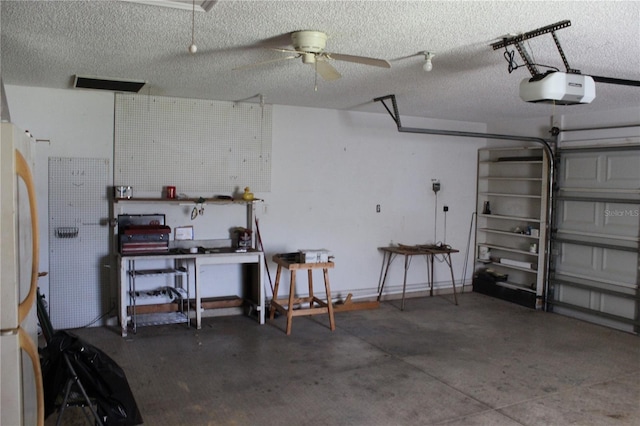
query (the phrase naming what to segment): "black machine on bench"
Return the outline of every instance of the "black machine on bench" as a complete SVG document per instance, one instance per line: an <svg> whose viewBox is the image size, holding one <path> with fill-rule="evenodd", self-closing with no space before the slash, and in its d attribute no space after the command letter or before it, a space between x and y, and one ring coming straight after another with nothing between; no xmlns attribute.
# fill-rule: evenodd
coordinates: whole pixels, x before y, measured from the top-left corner
<svg viewBox="0 0 640 426"><path fill-rule="evenodd" d="M165 216L161 214L144 214L140 215L118 215L118 240L120 253L125 254L129 254L160 253L169 251L169 235L171 231L170 227L165 225Z"/></svg>

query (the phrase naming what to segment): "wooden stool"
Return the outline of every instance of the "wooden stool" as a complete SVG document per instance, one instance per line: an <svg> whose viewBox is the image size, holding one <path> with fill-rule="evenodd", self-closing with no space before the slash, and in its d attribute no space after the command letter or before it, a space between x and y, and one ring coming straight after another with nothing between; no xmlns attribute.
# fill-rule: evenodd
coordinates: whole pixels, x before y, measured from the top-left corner
<svg viewBox="0 0 640 426"><path fill-rule="evenodd" d="M274 255L272 260L278 265L273 296L270 306L270 320L274 319L276 309L287 317L286 334L290 336L292 323L293 316L324 314L329 314L330 330L335 330L334 310L331 300L330 287L328 273L328 269L334 267L334 262L316 263L298 263L294 261L288 260L280 255ZM313 290L312 269L322 269L327 299L326 302L314 296ZM307 270L308 276L309 296L302 298L295 298L295 292L296 274L297 270ZM283 268L290 270L290 283L289 296L286 300L277 298L281 273ZM299 309L293 309L294 304L302 304ZM303 307L303 304L308 303L308 307Z"/></svg>

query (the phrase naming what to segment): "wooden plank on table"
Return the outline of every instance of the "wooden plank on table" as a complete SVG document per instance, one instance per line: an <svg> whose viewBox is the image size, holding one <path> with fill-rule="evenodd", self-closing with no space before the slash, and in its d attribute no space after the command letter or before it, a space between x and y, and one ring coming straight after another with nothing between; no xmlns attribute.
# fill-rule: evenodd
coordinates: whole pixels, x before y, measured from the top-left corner
<svg viewBox="0 0 640 426"><path fill-rule="evenodd" d="M201 301L201 305L203 309L215 309L222 308L241 307L244 303L244 299L236 296L229 296L227 297L203 298Z"/></svg>
<svg viewBox="0 0 640 426"><path fill-rule="evenodd" d="M180 311L178 303L165 303L161 304L136 305L136 314L163 313L177 312ZM127 314L132 316L133 312L133 306L127 306Z"/></svg>

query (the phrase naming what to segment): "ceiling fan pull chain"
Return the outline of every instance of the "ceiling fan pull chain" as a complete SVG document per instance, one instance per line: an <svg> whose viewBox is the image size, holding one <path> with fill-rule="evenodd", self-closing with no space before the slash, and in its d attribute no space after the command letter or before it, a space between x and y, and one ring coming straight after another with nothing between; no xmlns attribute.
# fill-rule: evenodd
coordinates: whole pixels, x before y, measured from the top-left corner
<svg viewBox="0 0 640 426"><path fill-rule="evenodd" d="M317 57L316 60L314 62L314 91L317 92L318 90L318 83L317 85L318 80L317 63Z"/></svg>
<svg viewBox="0 0 640 426"><path fill-rule="evenodd" d="M192 35L191 44L188 49L191 54L195 54L197 51L197 47L195 44L195 35L194 37L195 29L195 0L192 0Z"/></svg>

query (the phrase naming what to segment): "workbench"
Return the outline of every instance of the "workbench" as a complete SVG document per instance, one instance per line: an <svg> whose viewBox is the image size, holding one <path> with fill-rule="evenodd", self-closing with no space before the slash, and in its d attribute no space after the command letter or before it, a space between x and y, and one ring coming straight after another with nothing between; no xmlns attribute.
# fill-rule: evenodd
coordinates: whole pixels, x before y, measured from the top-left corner
<svg viewBox="0 0 640 426"><path fill-rule="evenodd" d="M451 259L451 254L460 252L447 246L434 246L418 245L414 246L402 245L397 246L380 247L378 249L383 252L382 268L384 272L381 276L379 283L379 292L377 300L380 301L382 296L389 268L393 260L399 255L404 257L404 271L401 309L404 311L407 274L410 264L411 258L415 256L424 256L427 261L427 277L431 297L433 295L434 265L434 258L440 254L450 269L455 304L458 305L454 276Z"/></svg>
<svg viewBox="0 0 640 426"><path fill-rule="evenodd" d="M259 300L255 301L259 312L259 324L265 324L265 298L263 282L264 278L264 252L252 249L245 252L238 252L230 248L221 248L215 252L201 253L191 253L173 252L146 254L124 255L118 254L119 276L119 320L122 336L127 336L128 323L131 318L127 310L131 303L132 281L135 286L135 278L145 276L145 272L151 272L147 275L162 274L181 275L186 274L187 280L187 287L192 281L195 291L195 317L197 330L201 328L202 306L202 288L209 283L201 279L201 267L207 265L236 264L254 264L257 268L257 281L255 285L259 285ZM159 270L147 270L139 268L140 262L151 260L164 260L173 261L174 267L169 269Z"/></svg>
<svg viewBox="0 0 640 426"><path fill-rule="evenodd" d="M273 298L270 303L270 319L273 320L275 315L276 310L285 315L287 319L286 328L286 334L290 336L293 316L324 314L328 314L331 331L335 330L334 310L331 298L328 269L335 267L333 262L310 263L301 263L298 261L289 259L283 255L275 254L272 259L278 265L274 288ZM299 270L307 270L308 279L309 297L295 297L296 272ZM312 273L313 269L322 269L326 293L326 302L320 299L314 295ZM288 269L290 273L290 285L288 298L282 299L277 298L282 269ZM294 305L300 304L299 308L294 310ZM308 303L308 307L303 306Z"/></svg>

